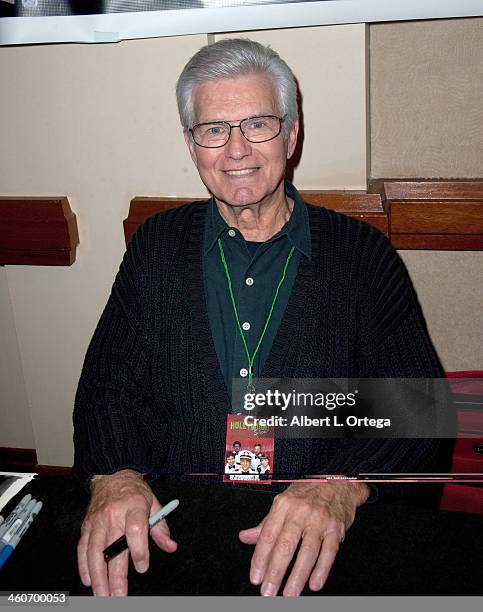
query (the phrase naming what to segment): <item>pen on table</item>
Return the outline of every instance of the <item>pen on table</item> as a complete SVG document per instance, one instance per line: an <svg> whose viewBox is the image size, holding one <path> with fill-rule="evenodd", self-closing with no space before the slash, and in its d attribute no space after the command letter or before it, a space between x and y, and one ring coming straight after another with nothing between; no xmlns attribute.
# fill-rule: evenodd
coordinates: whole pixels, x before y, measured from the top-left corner
<svg viewBox="0 0 483 612"><path fill-rule="evenodd" d="M27 504L22 511L17 514L9 528L5 531L0 539L0 553L5 546L9 543L11 539L19 530L25 521L32 511L38 501L32 498Z"/></svg>
<svg viewBox="0 0 483 612"><path fill-rule="evenodd" d="M122 535L104 550L103 552L105 560L108 561L128 548L126 535ZM149 528L153 527L171 513L175 509L179 506L179 499L174 499L168 503L158 512L149 518Z"/></svg>
<svg viewBox="0 0 483 612"><path fill-rule="evenodd" d="M13 536L10 541L3 549L0 553L0 569L2 568L8 559L15 549L18 544L20 540L28 529L33 521L40 511L43 505L41 501L38 501L32 509L30 513L25 520L17 532Z"/></svg>
<svg viewBox="0 0 483 612"><path fill-rule="evenodd" d="M4 533L8 530L15 520L18 514L22 512L31 499L31 494L26 494L22 499L17 505L7 518L6 518L4 523L0 527L0 539Z"/></svg>

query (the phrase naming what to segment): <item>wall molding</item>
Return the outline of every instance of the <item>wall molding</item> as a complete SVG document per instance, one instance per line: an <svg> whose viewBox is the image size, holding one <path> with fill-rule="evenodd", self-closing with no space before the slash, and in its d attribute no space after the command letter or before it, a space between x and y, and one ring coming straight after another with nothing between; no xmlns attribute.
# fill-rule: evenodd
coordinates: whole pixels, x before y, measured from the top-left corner
<svg viewBox="0 0 483 612"><path fill-rule="evenodd" d="M360 191L325 191L303 190L299 192L306 202L315 206L324 207L344 214L350 217L356 218L374 226L389 237L389 220L385 205L380 194L374 193L368 193Z"/></svg>
<svg viewBox="0 0 483 612"><path fill-rule="evenodd" d="M37 454L35 449L30 449L10 447L0 447L0 469L4 471L33 472L43 475L63 475L67 476L71 474L71 468L64 466L56 466L37 464Z"/></svg>
<svg viewBox="0 0 483 612"><path fill-rule="evenodd" d="M30 449L10 447L0 447L0 465L9 465L30 470L33 466L37 464L37 455L35 449Z"/></svg>
<svg viewBox="0 0 483 612"><path fill-rule="evenodd" d="M69 266L74 263L76 255L76 247L79 242L76 217L70 207L67 197L24 197L0 196L0 265L42 265Z"/></svg>
<svg viewBox="0 0 483 612"><path fill-rule="evenodd" d="M71 476L71 468L63 466L52 466L48 465L36 464L32 471L37 473L40 475L63 476Z"/></svg>
<svg viewBox="0 0 483 612"><path fill-rule="evenodd" d="M381 179L370 183L369 189L380 193L389 212L390 239L396 249L467 250L483 250L483 180L419 180Z"/></svg>
<svg viewBox="0 0 483 612"><path fill-rule="evenodd" d="M206 197L201 196L197 198L153 197L136 197L131 200L128 216L123 222L125 241L126 245L129 243L133 235L139 226L148 218L157 213L181 206L188 203L199 200L206 199Z"/></svg>
<svg viewBox="0 0 483 612"><path fill-rule="evenodd" d="M351 191L300 191L302 196L309 204L326 207L371 224L388 236L394 247L399 249L436 250L483 250L483 179L462 180L384 179L370 180L367 192ZM137 197L131 200L128 217L123 222L126 245L140 224L155 213L177 207L200 198Z"/></svg>
<svg viewBox="0 0 483 612"><path fill-rule="evenodd" d="M370 194L357 191L300 191L301 195L305 201L313 205L332 209L371 224L387 235L389 230L388 218L380 195L375 193ZM132 236L140 224L154 214L198 200L207 199L201 195L199 198L140 197L136 197L131 200L128 216L123 222L126 246L130 241Z"/></svg>

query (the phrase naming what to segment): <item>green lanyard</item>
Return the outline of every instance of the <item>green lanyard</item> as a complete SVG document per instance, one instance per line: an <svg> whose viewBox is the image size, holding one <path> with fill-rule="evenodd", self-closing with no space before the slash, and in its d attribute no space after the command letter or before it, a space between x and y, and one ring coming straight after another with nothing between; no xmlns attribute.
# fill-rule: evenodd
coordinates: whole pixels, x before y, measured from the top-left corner
<svg viewBox="0 0 483 612"><path fill-rule="evenodd" d="M220 253L220 258L224 268L227 281L228 289L238 330L240 335L248 363L248 385L247 389L252 392L254 391L253 382L253 366L255 359L263 340L272 316L272 314L278 298L280 290L285 280L287 269L296 247L292 247L286 259L280 279L277 286L276 290L267 318L253 354L250 355L244 333L241 326L233 292L231 278L226 260L221 238L217 240Z"/></svg>

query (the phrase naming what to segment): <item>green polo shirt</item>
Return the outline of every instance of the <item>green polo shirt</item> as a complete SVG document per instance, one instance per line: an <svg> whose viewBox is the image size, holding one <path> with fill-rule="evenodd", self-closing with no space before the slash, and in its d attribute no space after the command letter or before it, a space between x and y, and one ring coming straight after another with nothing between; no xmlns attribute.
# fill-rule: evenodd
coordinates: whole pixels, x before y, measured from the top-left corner
<svg viewBox="0 0 483 612"><path fill-rule="evenodd" d="M253 365L254 377L260 376L283 317L293 286L301 257L311 258L310 228L307 208L296 189L286 180L285 185L286 195L294 200L294 207L290 218L283 228L269 240L263 243L247 243L238 229L228 226L220 214L213 197L208 203L203 242L203 273L208 315L214 344L221 370L230 395L233 377L249 378L247 357L236 321L228 288L226 275L217 241L221 239L227 265L232 282L232 287L239 318L250 354L254 352L268 316L284 266L293 245L295 249L289 264L268 326Z"/></svg>

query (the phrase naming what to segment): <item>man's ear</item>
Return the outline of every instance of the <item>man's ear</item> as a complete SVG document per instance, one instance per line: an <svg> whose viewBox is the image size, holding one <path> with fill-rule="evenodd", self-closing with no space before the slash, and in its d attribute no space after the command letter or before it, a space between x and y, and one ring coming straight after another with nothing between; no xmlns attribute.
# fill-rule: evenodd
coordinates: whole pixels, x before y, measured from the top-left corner
<svg viewBox="0 0 483 612"><path fill-rule="evenodd" d="M289 133L287 148L287 159L291 158L295 150L297 139L299 127L299 123L298 119L296 119Z"/></svg>
<svg viewBox="0 0 483 612"><path fill-rule="evenodd" d="M184 131L184 138L189 150L190 154L191 157L195 165L197 166L196 150L194 142L190 132L186 129Z"/></svg>

